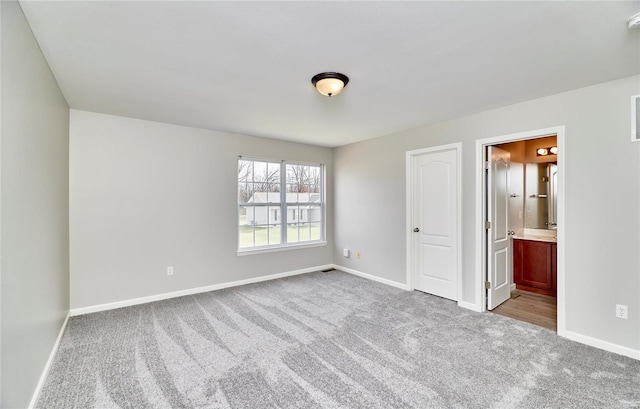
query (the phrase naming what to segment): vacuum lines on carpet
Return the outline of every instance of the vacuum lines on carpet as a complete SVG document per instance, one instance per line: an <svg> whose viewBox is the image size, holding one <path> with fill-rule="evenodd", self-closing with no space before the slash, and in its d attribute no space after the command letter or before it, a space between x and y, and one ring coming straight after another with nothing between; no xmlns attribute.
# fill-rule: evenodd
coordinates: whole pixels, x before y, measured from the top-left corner
<svg viewBox="0 0 640 409"><path fill-rule="evenodd" d="M640 362L560 338L552 331L493 314L477 313L457 307L455 302L418 292L407 292L337 271L313 273L71 318L37 405L41 409L68 408L401 408L640 408Z"/></svg>

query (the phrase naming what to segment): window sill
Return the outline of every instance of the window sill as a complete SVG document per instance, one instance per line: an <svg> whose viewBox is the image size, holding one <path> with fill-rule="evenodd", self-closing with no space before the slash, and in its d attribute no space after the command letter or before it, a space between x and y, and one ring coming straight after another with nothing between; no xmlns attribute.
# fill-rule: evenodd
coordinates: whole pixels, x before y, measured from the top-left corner
<svg viewBox="0 0 640 409"><path fill-rule="evenodd" d="M328 242L324 241L319 241L317 242L313 242L301 244L291 244L283 245L275 247L271 247L252 249L241 249L237 250L237 255L240 256L277 252L290 250L297 249L304 249L309 248L326 246Z"/></svg>

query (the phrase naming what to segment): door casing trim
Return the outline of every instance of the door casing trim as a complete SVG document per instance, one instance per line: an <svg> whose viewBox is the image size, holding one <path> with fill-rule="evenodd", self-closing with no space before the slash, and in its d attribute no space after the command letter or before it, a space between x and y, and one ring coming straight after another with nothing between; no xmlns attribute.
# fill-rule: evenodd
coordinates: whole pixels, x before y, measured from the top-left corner
<svg viewBox="0 0 640 409"><path fill-rule="evenodd" d="M457 188L456 219L456 235L457 291L457 300L458 304L464 303L462 300L462 199L462 142L448 144L408 151L406 153L406 277L407 289L411 291L415 290L414 284L413 247L412 242L413 238L412 234L413 224L413 180L414 176L413 171L413 166L415 158L426 153L431 153L444 151L455 150L456 154L456 170L457 174L456 181Z"/></svg>
<svg viewBox="0 0 640 409"><path fill-rule="evenodd" d="M486 311L486 291L484 285L486 274L486 250L487 246L484 225L485 203L484 158L485 147L497 144L544 137L553 135L557 135L558 154L557 158L558 168L558 208L557 221L558 225L557 234L557 333L561 336L566 336L565 307L565 204L565 159L566 155L565 142L565 125L476 140L476 259L475 264L476 268L474 288L476 293L475 302L472 309L482 312Z"/></svg>

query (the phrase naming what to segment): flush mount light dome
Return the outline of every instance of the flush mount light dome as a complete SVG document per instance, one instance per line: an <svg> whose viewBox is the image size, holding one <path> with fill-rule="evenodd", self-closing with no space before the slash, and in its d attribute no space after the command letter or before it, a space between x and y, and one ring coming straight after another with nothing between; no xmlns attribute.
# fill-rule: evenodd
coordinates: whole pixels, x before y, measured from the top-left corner
<svg viewBox="0 0 640 409"><path fill-rule="evenodd" d="M349 78L345 75L340 73L334 72L325 72L315 75L311 80L312 84L316 87L317 91L323 95L331 97L339 94L349 82Z"/></svg>
<svg viewBox="0 0 640 409"><path fill-rule="evenodd" d="M640 13L638 13L629 18L629 20L627 21L628 27L629 29L636 28L640 28Z"/></svg>

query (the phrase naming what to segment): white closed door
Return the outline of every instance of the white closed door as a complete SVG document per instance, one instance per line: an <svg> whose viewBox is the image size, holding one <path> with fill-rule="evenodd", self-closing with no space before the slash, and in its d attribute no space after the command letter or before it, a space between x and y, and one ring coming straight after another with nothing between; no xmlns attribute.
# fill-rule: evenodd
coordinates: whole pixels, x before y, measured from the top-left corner
<svg viewBox="0 0 640 409"><path fill-rule="evenodd" d="M458 174L458 149L454 148L445 150L425 153L413 158L412 183L413 187L412 194L413 199L412 210L412 249L413 279L415 289L453 300L458 300L458 273L459 269L458 216L459 197Z"/></svg>
<svg viewBox="0 0 640 409"><path fill-rule="evenodd" d="M510 282L509 277L511 273L510 258L510 246L511 242L509 231L508 202L509 198L508 189L508 174L510 159L510 152L491 146L487 150L487 157L490 164L487 170L487 217L489 224L487 231L487 280L489 284L487 292L487 308L491 310L510 298Z"/></svg>

